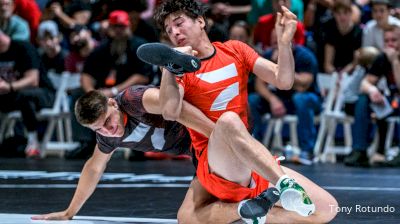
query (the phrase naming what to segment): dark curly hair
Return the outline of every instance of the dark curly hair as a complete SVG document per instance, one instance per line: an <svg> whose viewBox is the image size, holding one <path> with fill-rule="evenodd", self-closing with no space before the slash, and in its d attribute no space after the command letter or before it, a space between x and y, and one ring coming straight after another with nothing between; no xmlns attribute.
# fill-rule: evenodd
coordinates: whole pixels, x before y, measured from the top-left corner
<svg viewBox="0 0 400 224"><path fill-rule="evenodd" d="M164 0L157 8L154 14L154 19L158 27L163 31L165 31L165 23L164 25L165 20L170 14L178 12L181 12L193 19L195 19L199 17L203 17L205 21L206 29L207 27L207 21L205 17L205 14L208 9L208 6L196 0Z"/></svg>

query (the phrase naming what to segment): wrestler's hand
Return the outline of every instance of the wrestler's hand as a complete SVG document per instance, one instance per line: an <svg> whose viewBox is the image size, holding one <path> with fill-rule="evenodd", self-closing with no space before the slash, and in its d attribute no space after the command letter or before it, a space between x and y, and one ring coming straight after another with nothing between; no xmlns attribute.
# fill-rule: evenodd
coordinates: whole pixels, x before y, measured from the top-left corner
<svg viewBox="0 0 400 224"><path fill-rule="evenodd" d="M33 220L70 220L74 217L70 215L69 215L67 211L67 210L64 211L51 213L40 215L34 216L30 218Z"/></svg>
<svg viewBox="0 0 400 224"><path fill-rule="evenodd" d="M296 15L289 11L286 7L282 6L281 7L281 12L278 12L277 15L275 26L276 33L277 35L278 45L289 45L292 41L292 40L297 28L297 19Z"/></svg>
<svg viewBox="0 0 400 224"><path fill-rule="evenodd" d="M185 46L183 47L178 47L174 48L175 50L180 52L183 53L193 56L197 56L198 52L196 50L192 50L194 49L190 46Z"/></svg>

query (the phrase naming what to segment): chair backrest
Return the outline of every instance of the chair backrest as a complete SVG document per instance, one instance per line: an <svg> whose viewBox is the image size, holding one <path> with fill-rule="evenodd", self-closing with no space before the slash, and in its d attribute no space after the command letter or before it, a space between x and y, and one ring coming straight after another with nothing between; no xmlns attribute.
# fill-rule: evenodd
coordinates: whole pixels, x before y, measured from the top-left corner
<svg viewBox="0 0 400 224"><path fill-rule="evenodd" d="M329 74L323 73L318 73L317 76L317 83L321 92L321 93L325 93L323 102L323 109L322 113L333 110L333 106L334 104L337 87L338 74L336 73Z"/></svg>
<svg viewBox="0 0 400 224"><path fill-rule="evenodd" d="M335 102L333 109L333 111L337 113L341 112L345 103L345 93L344 95L345 89L349 87L349 82L351 81L350 77L347 73L343 73L339 82L336 93Z"/></svg>
<svg viewBox="0 0 400 224"><path fill-rule="evenodd" d="M62 108L63 106L64 95L66 94L66 89L67 79L68 74L62 74L50 73L49 71L48 76L51 81L53 85L56 89L56 94L54 103L52 108L52 112L55 113L60 113L62 112L64 108Z"/></svg>
<svg viewBox="0 0 400 224"><path fill-rule="evenodd" d="M52 109L53 113L62 113L60 112L66 113L70 112L70 108L69 106L67 90L78 88L80 85L80 75L78 74L72 74L68 72L63 72L62 74L58 74L49 72L48 76L56 90L56 94L54 103Z"/></svg>

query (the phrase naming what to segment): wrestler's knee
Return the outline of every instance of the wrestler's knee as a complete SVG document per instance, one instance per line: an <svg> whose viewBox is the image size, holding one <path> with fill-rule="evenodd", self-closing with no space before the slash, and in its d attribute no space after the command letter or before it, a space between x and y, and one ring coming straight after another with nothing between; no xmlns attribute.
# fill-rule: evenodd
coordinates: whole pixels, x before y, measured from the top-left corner
<svg viewBox="0 0 400 224"><path fill-rule="evenodd" d="M338 205L338 204L335 198L333 197L330 198L330 199L325 202L326 203L328 203L328 206L324 206L324 208L316 208L316 212L311 216L313 221L311 222L314 223L328 223L335 218L337 214L337 210L336 209Z"/></svg>
<svg viewBox="0 0 400 224"><path fill-rule="evenodd" d="M190 208L186 206L181 206L178 211L177 216L178 223L183 224L188 223L192 223L191 218L192 217L194 217L194 212L193 208Z"/></svg>
<svg viewBox="0 0 400 224"><path fill-rule="evenodd" d="M240 122L242 122L240 118L236 113L228 111L221 115L219 119L218 119L216 123L215 130L217 132L231 133L238 132L240 127L241 127Z"/></svg>

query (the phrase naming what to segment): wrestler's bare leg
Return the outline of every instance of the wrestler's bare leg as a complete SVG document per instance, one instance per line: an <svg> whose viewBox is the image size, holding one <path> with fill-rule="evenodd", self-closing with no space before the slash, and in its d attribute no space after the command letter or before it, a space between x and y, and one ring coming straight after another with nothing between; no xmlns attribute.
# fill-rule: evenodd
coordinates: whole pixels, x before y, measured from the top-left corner
<svg viewBox="0 0 400 224"><path fill-rule="evenodd" d="M239 203L227 203L219 201L218 199L207 192L202 186L196 176L192 181L177 215L178 221L180 223L196 224L197 223L201 224L206 223L231 223L240 218L237 212L237 208Z"/></svg>
<svg viewBox="0 0 400 224"><path fill-rule="evenodd" d="M311 215L307 217L300 216L296 213L285 210L281 207L279 202L268 212L266 221L269 223L327 223L333 219L337 215L336 208L338 204L336 200L332 195L310 180L306 177L295 171L289 168L282 166L285 173L296 180L306 191L316 207L315 212ZM270 185L271 188L274 185Z"/></svg>
<svg viewBox="0 0 400 224"><path fill-rule="evenodd" d="M268 150L259 142L252 137L237 114L232 112L226 112L219 118L209 140L208 149L208 159L210 170L225 179L242 185L243 186L248 186L250 182L251 172L253 170L266 179L275 184L284 173Z"/></svg>
<svg viewBox="0 0 400 224"><path fill-rule="evenodd" d="M237 207L239 203L226 203L219 201L211 195L202 187L197 178L194 178L190 186L183 202L178 212L178 219L179 223L231 223L241 218L237 215ZM333 196L329 193L304 176L289 168L282 166L283 170L290 176L294 178L298 183L302 185L316 205L316 209L315 213L308 217L301 216L296 213L285 210L281 207L279 202L267 213L267 223L327 223L337 215L336 210L337 202Z"/></svg>

